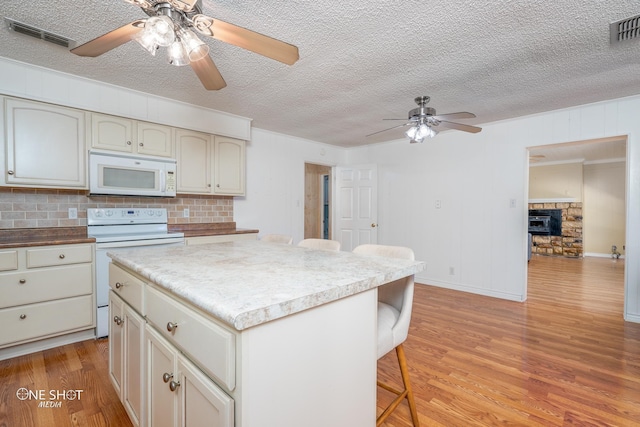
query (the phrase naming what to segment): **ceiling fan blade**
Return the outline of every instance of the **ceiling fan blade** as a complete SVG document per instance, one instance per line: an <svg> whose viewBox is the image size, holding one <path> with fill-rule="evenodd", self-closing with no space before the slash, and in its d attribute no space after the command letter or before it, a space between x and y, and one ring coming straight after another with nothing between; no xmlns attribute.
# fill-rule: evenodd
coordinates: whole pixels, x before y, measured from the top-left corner
<svg viewBox="0 0 640 427"><path fill-rule="evenodd" d="M452 113L437 115L432 116L437 120L463 119L472 118L476 118L475 114L467 112L455 112L457 113Z"/></svg>
<svg viewBox="0 0 640 427"><path fill-rule="evenodd" d="M79 56L92 57L96 57L105 53L131 40L134 35L143 29L145 20L137 20L130 23L94 39L71 50L71 52Z"/></svg>
<svg viewBox="0 0 640 427"><path fill-rule="evenodd" d="M406 122L406 123L389 128L379 131L366 135L366 137L372 136L380 133L388 131L394 129L412 124L412 122Z"/></svg>
<svg viewBox="0 0 640 427"><path fill-rule="evenodd" d="M439 125L444 127L447 128L459 130L472 133L476 133L481 132L482 128L474 126L463 124L445 121L439 121Z"/></svg>
<svg viewBox="0 0 640 427"><path fill-rule="evenodd" d="M210 56L208 55L197 61L191 61L190 64L192 68L204 86L208 90L218 90L226 87L226 83Z"/></svg>
<svg viewBox="0 0 640 427"><path fill-rule="evenodd" d="M295 63L299 58L298 48L295 46L250 30L216 19L200 14L193 17L194 27L202 34L239 47L249 50L253 52L289 65Z"/></svg>

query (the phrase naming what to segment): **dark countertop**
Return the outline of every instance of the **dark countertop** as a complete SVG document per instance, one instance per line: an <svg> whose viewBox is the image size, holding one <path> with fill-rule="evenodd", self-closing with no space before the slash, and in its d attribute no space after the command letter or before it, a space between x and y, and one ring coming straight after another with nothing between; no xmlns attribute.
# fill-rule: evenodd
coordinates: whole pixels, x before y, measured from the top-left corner
<svg viewBox="0 0 640 427"><path fill-rule="evenodd" d="M87 227L79 226L74 227L56 227L42 228L0 229L0 249L23 247L42 246L69 244L94 243L95 239L87 236Z"/></svg>
<svg viewBox="0 0 640 427"><path fill-rule="evenodd" d="M83 226L77 226L75 227L56 227L36 228L0 229L0 250L12 248L69 244L91 243L95 243L95 238L87 237L87 227ZM210 236L236 234L258 233L258 230L252 229L237 229L235 222L226 222L224 223L203 223L181 224L169 224L168 228L170 232L183 232L186 237Z"/></svg>
<svg viewBox="0 0 640 427"><path fill-rule="evenodd" d="M256 229L238 229L235 222L225 222L221 223L201 223L179 224L169 224L168 226L169 232L180 232L184 233L185 238L191 237L210 236L237 234L242 234L257 233L260 231Z"/></svg>

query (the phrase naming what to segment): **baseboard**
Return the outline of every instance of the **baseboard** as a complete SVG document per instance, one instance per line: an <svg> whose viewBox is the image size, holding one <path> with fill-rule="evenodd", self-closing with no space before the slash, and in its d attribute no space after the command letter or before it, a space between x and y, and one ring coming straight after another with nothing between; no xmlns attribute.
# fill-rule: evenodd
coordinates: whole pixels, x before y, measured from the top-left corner
<svg viewBox="0 0 640 427"><path fill-rule="evenodd" d="M434 286L448 289L470 293L485 296L507 300L511 301L522 302L526 300L526 296L512 294L510 293L500 292L464 285L440 281L421 278L416 277L416 285L421 285Z"/></svg>
<svg viewBox="0 0 640 427"><path fill-rule="evenodd" d="M91 329L54 337L32 342L5 348L0 350L0 360L8 359L28 354L53 348L72 343L95 338L95 328L91 328Z"/></svg>
<svg viewBox="0 0 640 427"><path fill-rule="evenodd" d="M582 255L585 257L590 257L609 258L613 258L611 254L609 253L592 253L586 252ZM624 259L625 257L624 255L620 255L619 258L620 259Z"/></svg>

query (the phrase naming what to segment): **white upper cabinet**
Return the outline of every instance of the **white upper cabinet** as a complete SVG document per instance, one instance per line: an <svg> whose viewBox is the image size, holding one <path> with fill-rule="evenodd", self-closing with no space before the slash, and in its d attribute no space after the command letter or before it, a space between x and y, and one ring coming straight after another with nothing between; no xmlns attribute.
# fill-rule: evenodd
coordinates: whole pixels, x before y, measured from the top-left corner
<svg viewBox="0 0 640 427"><path fill-rule="evenodd" d="M178 193L229 195L245 195L245 141L226 137L215 136L197 132L179 129L176 133L176 146Z"/></svg>
<svg viewBox="0 0 640 427"><path fill-rule="evenodd" d="M214 168L213 193L220 195L245 195L245 141L226 137L215 136L214 141Z"/></svg>
<svg viewBox="0 0 640 427"><path fill-rule="evenodd" d="M173 148L172 127L114 116L92 113L91 118L91 124L92 128L91 143L92 148L114 151L165 157L173 157Z"/></svg>
<svg viewBox="0 0 640 427"><path fill-rule="evenodd" d="M4 159L2 184L10 186L69 188L87 188L86 169L85 112L78 110L43 103L11 98L3 98L5 133L6 137L3 152Z"/></svg>
<svg viewBox="0 0 640 427"><path fill-rule="evenodd" d="M177 186L177 193L211 194L211 156L212 148L211 143L213 139L211 135L188 130L178 129L176 133Z"/></svg>

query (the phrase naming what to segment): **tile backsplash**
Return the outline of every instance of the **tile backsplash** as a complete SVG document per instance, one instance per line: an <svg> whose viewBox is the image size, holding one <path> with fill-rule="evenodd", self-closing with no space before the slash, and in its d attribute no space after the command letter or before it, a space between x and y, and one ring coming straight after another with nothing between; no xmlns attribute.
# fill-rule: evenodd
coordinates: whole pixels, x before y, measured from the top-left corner
<svg viewBox="0 0 640 427"><path fill-rule="evenodd" d="M21 228L87 226L86 208L103 208L130 207L143 208L147 207L167 209L170 224L233 222L233 196L179 195L174 198L141 197L119 196L88 196L86 190L59 190L37 189L5 188L0 187L0 229ZM69 219L69 208L76 208L78 219ZM189 208L189 217L184 217L183 213L185 208Z"/></svg>

